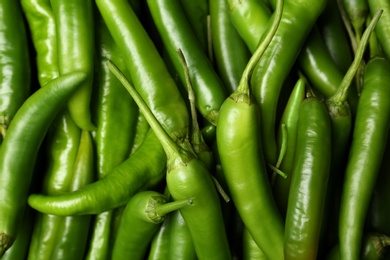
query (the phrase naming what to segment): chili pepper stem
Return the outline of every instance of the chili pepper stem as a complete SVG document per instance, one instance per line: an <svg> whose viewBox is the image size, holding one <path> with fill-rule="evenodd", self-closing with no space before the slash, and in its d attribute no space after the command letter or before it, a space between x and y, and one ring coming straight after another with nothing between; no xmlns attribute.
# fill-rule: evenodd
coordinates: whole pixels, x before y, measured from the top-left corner
<svg viewBox="0 0 390 260"><path fill-rule="evenodd" d="M164 204L160 204L156 206L155 211L158 215L163 216L167 215L169 213L187 206L191 206L193 204L193 200L191 199L187 199L189 200L181 200L169 202Z"/></svg>
<svg viewBox="0 0 390 260"><path fill-rule="evenodd" d="M161 143L163 148L166 153L168 158L175 154L182 155L182 150L172 139L166 132L159 123L155 117L149 109L147 105L142 98L115 64L111 60L107 60L107 65L112 72L119 80L131 95L137 104L152 128L156 133L156 135Z"/></svg>
<svg viewBox="0 0 390 260"><path fill-rule="evenodd" d="M281 127L282 137L282 141L279 155L278 160L275 167L276 169L280 169L279 168L287 151L287 144L288 140L287 128L285 124L282 124ZM276 176L282 172L279 170L273 172L271 183L274 184ZM287 175L283 173L281 176L286 179Z"/></svg>
<svg viewBox="0 0 390 260"><path fill-rule="evenodd" d="M242 93L250 95L250 89L249 84L250 78L253 72L256 65L265 51L269 44L273 38L278 28L282 15L283 10L284 0L279 0L277 3L274 15L274 19L270 29L270 33L265 33L265 37L260 44L256 49L249 61L243 73L237 90Z"/></svg>
<svg viewBox="0 0 390 260"><path fill-rule="evenodd" d="M330 98L329 97L329 102L342 103L346 102L349 87L355 76L361 64L362 59L368 42L369 42L370 36L376 25L384 10L379 9L373 17L369 25L363 34L356 51L355 56L353 62L346 73L342 81L335 94Z"/></svg>

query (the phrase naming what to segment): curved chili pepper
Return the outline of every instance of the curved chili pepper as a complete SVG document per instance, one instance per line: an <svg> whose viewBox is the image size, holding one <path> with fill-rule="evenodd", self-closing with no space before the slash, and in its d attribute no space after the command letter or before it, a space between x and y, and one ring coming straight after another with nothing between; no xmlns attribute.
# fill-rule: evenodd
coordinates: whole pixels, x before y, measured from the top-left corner
<svg viewBox="0 0 390 260"><path fill-rule="evenodd" d="M227 90L228 94L230 94L236 90L241 76L250 57L250 54L246 45L232 23L230 16L229 7L226 0L218 0L214 1L210 1L210 9L211 29L213 50L217 71Z"/></svg>
<svg viewBox="0 0 390 260"><path fill-rule="evenodd" d="M285 259L316 259L319 243L320 232L325 203L325 196L327 187L331 158L331 121L325 105L314 96L310 96L302 102L300 109L297 133L297 143L295 160L289 195L286 219L286 227L284 245Z"/></svg>
<svg viewBox="0 0 390 260"><path fill-rule="evenodd" d="M219 109L226 97L227 93L219 77L215 71L210 61L199 45L195 35L191 32L191 28L183 12L180 7L179 0L151 0L147 2L152 16L169 56L184 86L186 81L182 68L181 60L177 54L177 49L181 49L186 58L189 69L190 76L195 95L195 101L198 109L205 119L207 119L211 124L216 125Z"/></svg>
<svg viewBox="0 0 390 260"><path fill-rule="evenodd" d="M252 79L252 91L260 107L260 113L262 118L261 129L266 160L270 164L275 165L277 157L275 131L275 121L277 104L283 82L290 71L305 40L318 17L325 7L326 1L304 1L286 1L281 24L274 37L255 70Z"/></svg>
<svg viewBox="0 0 390 260"><path fill-rule="evenodd" d="M360 96L353 133L353 138L350 150L345 177L341 203L339 224L340 251L342 259L357 259L361 243L364 223L368 206L375 184L382 156L385 148L387 135L389 130L390 114L390 99L389 75L390 63L387 59L379 57L373 57L367 64L365 68L363 90Z"/></svg>
<svg viewBox="0 0 390 260"><path fill-rule="evenodd" d="M283 250L284 228L283 221L277 209L269 183L262 150L261 145L262 140L259 137L259 125L258 121L259 115L258 107L253 97L249 88L250 77L255 66L264 52L278 28L279 23L282 15L283 5L283 1L279 1L275 17L268 29L265 40L261 42L258 48L246 67L237 90L225 101L221 108L217 128L217 143L219 155L226 182L234 204L244 224L257 244L268 258L275 259L283 259Z"/></svg>
<svg viewBox="0 0 390 260"><path fill-rule="evenodd" d="M33 172L33 168L40 145L48 128L61 107L86 78L85 73L79 72L66 74L48 83L45 87L40 89L28 98L19 109L12 122L0 150L0 195L3 199L0 202L0 257L11 246L18 233L27 199Z"/></svg>
<svg viewBox="0 0 390 260"><path fill-rule="evenodd" d="M94 63L94 57L93 34L91 29L93 25L93 17L92 0L87 0L82 2L70 0L50 0L50 2L55 20L56 32L58 48L57 50L58 60L58 66L60 74L64 74L74 71L82 71L87 74L87 79L79 89L74 94L68 102L68 107L71 115L76 124L82 129L87 130L92 130L96 128L91 121L90 101L91 97Z"/></svg>
<svg viewBox="0 0 390 260"><path fill-rule="evenodd" d="M191 206L191 200L176 201L168 202L168 199L161 193L154 191L141 191L132 197L127 204L122 215L118 233L116 237L112 254L112 259L144 259L149 244L154 234L158 229L161 223L165 220L165 216L169 213L184 207Z"/></svg>
<svg viewBox="0 0 390 260"><path fill-rule="evenodd" d="M40 194L31 194L28 199L28 202L31 207L43 213L64 216L91 214L97 214L126 204L130 197L134 195L138 190L153 187L164 178L164 172L166 161L166 156L162 148L153 132L149 130L145 140L135 153L118 166L113 169L113 171L104 178L96 182L90 184L76 191L54 196L48 196ZM145 163L145 158L149 159Z"/></svg>
<svg viewBox="0 0 390 260"><path fill-rule="evenodd" d="M184 149L174 142L165 131L141 97L112 62L109 62L108 65L114 74L117 76L136 102L140 109L147 119L151 127L159 139L167 156L167 167L166 182L169 191L175 201L179 201L192 200L191 206L179 209L187 224L191 234L198 259L230 259L231 257L224 227L221 208L217 192L213 180L204 163L195 157L192 151Z"/></svg>
<svg viewBox="0 0 390 260"><path fill-rule="evenodd" d="M30 93L31 71L29 61L30 61L26 30L22 14L20 3L17 1L4 1L0 3L0 22L1 26L0 33L0 53L1 57L0 62L0 145L4 139L8 127L15 114Z"/></svg>

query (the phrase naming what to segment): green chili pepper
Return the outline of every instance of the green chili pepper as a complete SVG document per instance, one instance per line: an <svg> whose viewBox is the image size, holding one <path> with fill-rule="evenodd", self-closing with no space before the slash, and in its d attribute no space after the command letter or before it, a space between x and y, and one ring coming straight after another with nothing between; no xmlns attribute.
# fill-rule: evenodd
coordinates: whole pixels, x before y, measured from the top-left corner
<svg viewBox="0 0 390 260"><path fill-rule="evenodd" d="M21 4L28 23L32 40L36 53L36 61L38 80L41 86L44 86L48 82L59 76L58 61L57 35L54 15L51 7L50 0L21 0Z"/></svg>
<svg viewBox="0 0 390 260"><path fill-rule="evenodd" d="M113 169L113 171L104 178L96 182L90 184L76 191L54 196L48 196L40 194L31 194L28 199L28 202L31 207L43 213L65 216L102 213L102 212L113 209L126 204L130 197L134 195L138 190L153 187L164 178L164 172L166 161L166 156L153 131L149 131L142 144L135 153L118 166ZM147 162L144 158L148 158Z"/></svg>
<svg viewBox="0 0 390 260"><path fill-rule="evenodd" d="M325 44L328 50L330 55L342 73L346 72L352 62L352 49L340 14L337 3L337 0L329 0L323 12L320 16L317 22L318 27L320 31Z"/></svg>
<svg viewBox="0 0 390 260"><path fill-rule="evenodd" d="M263 2L254 0L246 1L230 0L226 0L229 4L230 10L230 14L231 20L238 32L247 45L252 54L256 49L259 44L259 40L266 29L268 21L272 15L271 11Z"/></svg>
<svg viewBox="0 0 390 260"><path fill-rule="evenodd" d="M2 199L0 203L0 257L11 246L17 235L20 226L27 200L28 191L32 177L34 163L36 159L39 147L48 128L59 110L66 100L86 78L85 73L79 72L66 74L48 83L45 87L40 89L28 98L19 109L12 122L0 150L0 192Z"/></svg>
<svg viewBox="0 0 390 260"><path fill-rule="evenodd" d="M283 242L284 232L283 221L278 211L272 195L261 147L261 140L259 137L258 108L249 88L250 77L255 66L264 52L278 28L279 23L282 15L283 5L283 1L279 1L277 10L274 19L267 30L265 38L261 43L249 62L243 73L240 83L237 89L224 103L221 108L217 128L217 145L223 171L234 204L244 224L257 244L268 258L275 259L283 259Z"/></svg>
<svg viewBox="0 0 390 260"><path fill-rule="evenodd" d="M384 235L379 233L370 233L363 236L362 246L360 250L360 258L358 259L365 260L373 260L388 259L384 257L386 251L390 245L390 237ZM328 254L326 257L326 260L340 260L340 248L337 244Z"/></svg>
<svg viewBox="0 0 390 260"><path fill-rule="evenodd" d="M128 157L132 148L136 130L136 126L138 119L138 108L135 103L108 69L106 63L106 59L113 59L125 72L126 66L121 54L109 33L107 27L97 13L95 21L96 27L96 47L98 68L94 82L94 86L97 90L94 109L95 119L96 124L95 139L97 158L97 172L99 180L103 178ZM89 240L89 247L86 258L89 259L107 259L110 249L110 229L113 211L108 212L104 212L95 216L92 234ZM123 99L123 102L118 102L119 97Z"/></svg>
<svg viewBox="0 0 390 260"><path fill-rule="evenodd" d="M390 212L387 207L387 204L390 198L390 189L388 188L390 184L390 173L389 175L390 167L390 161L386 159L382 159L381 166L378 175L373 194L370 202L370 206L368 210L366 224L368 229L372 232L378 232L387 236L390 236ZM390 139L388 138L383 158L387 158L390 154Z"/></svg>
<svg viewBox="0 0 390 260"><path fill-rule="evenodd" d="M288 196L292 177L296 146L296 135L299 116L299 109L305 96L305 85L306 83L304 78L300 78L297 82L286 105L279 124L280 126L277 138L279 150L280 150L282 146L283 124L287 132L286 153L279 167L278 168L283 172L287 174L287 178L276 178L273 187L273 191L276 203L283 217L285 217L287 209Z"/></svg>
<svg viewBox="0 0 390 260"><path fill-rule="evenodd" d="M2 1L0 4L0 53L1 57L0 62L0 145L4 139L8 127L15 114L25 100L29 95L31 78L29 50L28 48L27 35L19 1Z"/></svg>
<svg viewBox="0 0 390 260"><path fill-rule="evenodd" d="M227 95L226 91L219 77L215 71L210 61L199 45L195 35L191 32L191 28L183 12L180 7L179 0L149 0L147 3L152 16L163 42L163 43L184 86L186 81L182 68L181 60L177 54L177 49L181 49L186 58L189 69L190 76L195 95L195 100L198 109L205 119L216 126L219 109Z"/></svg>
<svg viewBox="0 0 390 260"><path fill-rule="evenodd" d="M254 72L252 79L252 91L260 107L261 121L261 130L266 161L274 166L277 157L275 131L275 121L277 104L283 82L289 73L305 40L318 17L324 9L326 1L286 1L282 18L281 23L274 38L267 49Z"/></svg>
<svg viewBox="0 0 390 260"><path fill-rule="evenodd" d="M172 214L168 214L165 218L164 222L160 225L158 230L157 231L154 235L150 243L150 247L147 259L150 260L161 260L168 259L170 240L169 236L170 234L170 226L171 218Z"/></svg>
<svg viewBox="0 0 390 260"><path fill-rule="evenodd" d="M189 228L198 259L230 259L231 257L224 227L222 213L217 192L213 180L204 163L195 157L192 151L183 149L171 139L159 123L140 96L115 66L112 62L108 62L108 66L119 79L132 96L147 119L152 129L156 132L159 139L167 156L167 171L166 180L169 191L175 201L186 200L192 199L192 207L185 207L180 210Z"/></svg>
<svg viewBox="0 0 390 260"><path fill-rule="evenodd" d="M168 202L168 199L161 193L154 191L141 191L132 197L127 204L122 215L118 233L115 241L112 255L112 259L144 259L148 246L154 234L158 229L160 225L165 219L165 215L171 212L187 206L191 206L192 201L188 200Z"/></svg>
<svg viewBox="0 0 390 260"><path fill-rule="evenodd" d="M189 116L185 103L180 94L174 81L169 73L154 44L135 15L130 5L124 0L116 0L112 1L104 0L98 0L96 3L103 18L114 40L118 46L121 53L127 57L125 60L133 82L139 92L150 108L171 136L178 140L185 142L189 127Z"/></svg>
<svg viewBox="0 0 390 260"><path fill-rule="evenodd" d="M24 216L20 230L19 234L18 235L11 248L9 248L1 258L3 260L10 260L27 259L27 255L28 255L31 237L32 234L33 224L35 217L34 213L32 209L27 207Z"/></svg>
<svg viewBox="0 0 390 260"><path fill-rule="evenodd" d="M378 9L382 9L383 13L381 19L379 20L375 30L378 39L387 58L390 59L390 36L389 38L390 32L390 4L388 1L382 0L378 0L374 1L370 0L367 0L368 4L369 4L369 8L372 15L377 12Z"/></svg>
<svg viewBox="0 0 390 260"><path fill-rule="evenodd" d="M316 259L319 243L320 232L325 203L325 196L327 187L331 158L331 125L330 118L325 105L314 96L310 96L303 101L300 108L299 119L298 123L295 159L289 195L287 212L286 217L286 227L284 245L285 259Z"/></svg>
<svg viewBox="0 0 390 260"><path fill-rule="evenodd" d="M77 125L81 128L87 130L93 130L95 127L91 121L90 105L91 93L92 89L94 52L93 39L93 17L92 0L81 1L83 2L68 0L50 0L55 20L56 32L58 48L57 50L58 60L58 66L60 74L65 74L74 71L82 71L87 74L87 79L79 89L74 94L68 102L68 107L71 115Z"/></svg>
<svg viewBox="0 0 390 260"><path fill-rule="evenodd" d="M232 23L230 16L229 7L226 0L215 0L210 2L210 11L211 29L213 49L217 71L227 90L228 94L230 94L236 90L241 76L250 57L250 54L246 45Z"/></svg>
<svg viewBox="0 0 390 260"><path fill-rule="evenodd" d="M342 3L345 11L354 29L355 35L357 42L358 44L360 40L363 33L364 28L369 10L367 0L342 0Z"/></svg>
<svg viewBox="0 0 390 260"><path fill-rule="evenodd" d="M58 217L62 219L57 230L55 244L52 245L52 251L50 257L52 259L83 259L89 233L91 215L85 215L83 216L78 216ZM93 159L94 155L92 138L90 133L84 130L81 132L80 143L78 147L77 154L73 167L72 175L68 177L70 182L66 182L68 191L77 190L86 185L94 180L94 164Z"/></svg>
<svg viewBox="0 0 390 260"><path fill-rule="evenodd" d="M109 1L98 0L97 4L111 34L122 53L128 54L130 58L125 60L133 81L143 94L149 106L156 114L172 137L185 147L190 147L188 138L189 120L187 108L154 45L128 4L123 0ZM135 192L142 188L152 187L161 181L164 176L163 171L166 161L166 156L153 133L149 132L141 146L125 161L111 172L108 176L77 191L55 196L46 196L35 194L30 195L28 204L37 210L48 214L67 215L87 214L100 213L124 205ZM146 155L150 159L147 161L143 160ZM115 16L110 15L115 12ZM107 191L102 194L102 190Z"/></svg>
<svg viewBox="0 0 390 260"><path fill-rule="evenodd" d="M340 210L339 227L340 251L342 259L357 259L361 243L364 223L368 206L374 187L380 165L381 159L385 148L387 135L389 128L390 116L388 112L390 109L389 105L390 89L388 85L389 77L390 62L384 58L378 57L374 57L367 63L364 74L364 81L363 90L360 97L353 133L353 138L350 150L345 177Z"/></svg>
<svg viewBox="0 0 390 260"><path fill-rule="evenodd" d="M67 110L64 110L55 120L51 125L47 134L45 150L45 158L46 164L43 178L41 192L53 195L68 191L73 174L73 169L77 154L78 148L80 143L81 131L71 118ZM58 238L62 235L60 232L61 226L64 222L64 218L52 215L37 213L34 223L34 229L32 235L28 259L51 259L53 251Z"/></svg>
<svg viewBox="0 0 390 260"><path fill-rule="evenodd" d="M199 41L202 48L207 55L208 51L209 45L208 33L209 27L208 23L209 7L209 0L200 0L196 1L190 0L180 0L178 4L181 5L194 33Z"/></svg>
<svg viewBox="0 0 390 260"><path fill-rule="evenodd" d="M263 252L262 251L255 242L249 232L246 228L244 228L243 235L243 242L242 240L243 246L243 254L242 259L245 260L263 260L267 259Z"/></svg>

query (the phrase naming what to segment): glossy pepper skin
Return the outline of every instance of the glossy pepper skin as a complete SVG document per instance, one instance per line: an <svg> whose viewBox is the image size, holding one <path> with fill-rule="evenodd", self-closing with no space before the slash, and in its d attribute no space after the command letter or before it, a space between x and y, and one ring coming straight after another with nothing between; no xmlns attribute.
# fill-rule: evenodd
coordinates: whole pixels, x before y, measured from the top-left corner
<svg viewBox="0 0 390 260"><path fill-rule="evenodd" d="M363 231L366 214L373 191L383 154L385 149L386 141L389 129L390 115L390 96L389 77L390 63L387 59L380 57L374 57L367 63L365 68L363 90L360 96L353 133L353 137L346 169L341 201L339 223L339 229L340 251L342 259L357 259L359 256L359 252L363 235Z"/></svg>
<svg viewBox="0 0 390 260"><path fill-rule="evenodd" d="M0 197L4 198L0 201L0 255L2 255L12 244L17 235L26 205L28 193L33 172L33 167L37 156L38 150L46 132L58 112L67 100L86 78L85 73L79 72L76 72L64 75L48 83L45 87L40 89L28 98L23 104L15 116L0 150Z"/></svg>
<svg viewBox="0 0 390 260"><path fill-rule="evenodd" d="M21 6L18 1L2 1L0 4L0 52L1 59L0 60L0 145L4 138L8 127L12 119L19 108L25 100L30 95L30 88L31 76L29 48L27 40L27 35L23 18Z"/></svg>
<svg viewBox="0 0 390 260"><path fill-rule="evenodd" d="M282 20L274 38L267 49L254 72L251 89L260 107L261 121L261 130L266 161L274 165L277 157L275 133L275 121L277 104L283 82L289 73L306 38L318 17L324 9L326 2L322 0L318 1L292 1L288 0L285 4Z"/></svg>
<svg viewBox="0 0 390 260"><path fill-rule="evenodd" d="M126 56L126 65L134 85L141 95L168 133L177 140L185 140L189 130L189 115L184 101L181 96L173 79L169 73L165 64L158 52L156 47L133 11L130 5L124 0L99 0L95 2L114 40L118 46L122 54Z"/></svg>
<svg viewBox="0 0 390 260"><path fill-rule="evenodd" d="M94 65L94 46L93 41L94 37L93 32L93 6L91 0L80 1L74 0L51 0L50 3L52 8L55 21L57 42L58 46L57 52L58 66L60 75L74 71L81 71L87 74L87 78L83 84L68 101L68 108L71 115L76 124L82 129L90 131L96 129L91 120L90 103L93 79Z"/></svg>
<svg viewBox="0 0 390 260"><path fill-rule="evenodd" d="M38 78L41 87L45 85L46 83L59 76L58 61L58 56L57 37L54 14L51 7L50 0L20 0L29 27L32 40L36 53L36 62Z"/></svg>
<svg viewBox="0 0 390 260"><path fill-rule="evenodd" d="M246 67L237 90L226 99L221 108L217 128L217 145L223 173L235 207L243 222L254 240L268 258L275 259L283 259L283 247L284 227L282 218L276 206L269 183L260 135L259 120L260 120L259 109L249 87L251 73L264 52L267 49L277 30L282 15L283 1L279 1L275 17L267 30L265 39L259 46Z"/></svg>
<svg viewBox="0 0 390 260"><path fill-rule="evenodd" d="M211 124L216 125L219 109L227 95L224 85L216 72L207 56L203 51L199 42L191 29L191 27L180 6L179 0L150 0L147 1L153 20L156 25L165 47L181 80L182 84L185 85L185 77L179 55L177 53L177 49L181 49L186 59L195 96L195 100L198 110Z"/></svg>
<svg viewBox="0 0 390 260"><path fill-rule="evenodd" d="M331 160L331 121L325 105L321 101L314 97L308 97L302 103L300 109L297 133L297 143L296 152L287 208L284 244L285 259L316 259L319 245L319 239L325 203L325 197Z"/></svg>
<svg viewBox="0 0 390 260"><path fill-rule="evenodd" d="M139 190L154 186L164 178L164 172L166 161L166 156L153 131L149 131L143 143L136 152L122 163L113 169L113 171L104 178L88 185L76 191L54 196L47 196L40 194L31 194L28 199L28 202L31 207L43 213L65 216L91 214L96 214L125 205L131 196L132 196ZM146 163L145 158L150 158Z"/></svg>
<svg viewBox="0 0 390 260"><path fill-rule="evenodd" d="M386 58L390 59L390 36L389 38L390 32L390 4L388 1L384 0L367 0L367 1L369 5L369 9L372 15L379 9L383 9L383 13L376 27L375 32L380 43Z"/></svg>
<svg viewBox="0 0 390 260"><path fill-rule="evenodd" d="M43 177L41 191L45 194L49 194L53 195L68 191L68 187L73 171L73 167L77 156L77 152L80 141L81 131L71 118L67 110L63 110L51 125L46 137L45 156L46 161L47 161ZM34 223L34 228L28 256L29 259L50 259L59 235L63 235L59 231L63 223L64 218L59 216L37 213Z"/></svg>
<svg viewBox="0 0 390 260"><path fill-rule="evenodd" d="M223 82L228 94L230 94L236 90L243 71L250 57L249 51L245 43L233 25L230 15L229 7L226 0L217 0L215 1L210 1L210 15L213 50L217 71Z"/></svg>
<svg viewBox="0 0 390 260"><path fill-rule="evenodd" d="M108 175L114 168L127 159L132 148L136 132L136 126L139 114L138 109L134 102L117 80L108 69L105 63L107 59L113 59L125 72L126 66L123 57L117 47L101 17L98 13L95 13L96 59L95 58L96 70L94 81L92 108L93 120L96 124L96 129L94 136L94 140L96 152L96 169L99 180ZM114 211L110 210L94 216L94 223L89 242L86 259L106 259L110 251L111 221L113 217ZM118 102L119 98L123 101Z"/></svg>

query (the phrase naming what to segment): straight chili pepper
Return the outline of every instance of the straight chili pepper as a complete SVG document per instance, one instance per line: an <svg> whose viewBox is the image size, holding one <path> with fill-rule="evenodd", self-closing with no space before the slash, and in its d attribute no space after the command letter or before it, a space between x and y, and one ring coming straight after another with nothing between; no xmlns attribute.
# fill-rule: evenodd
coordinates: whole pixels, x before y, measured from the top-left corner
<svg viewBox="0 0 390 260"><path fill-rule="evenodd" d="M326 6L324 11L321 15L317 21L317 24L330 55L342 73L346 72L352 62L352 50L351 46L349 42L348 36L343 23L338 7L337 0L329 0Z"/></svg>
<svg viewBox="0 0 390 260"><path fill-rule="evenodd" d="M97 71L94 81L94 90L97 90L91 94L94 98L92 111L96 122L96 129L94 137L96 148L97 169L98 179L102 179L127 158L131 152L135 136L139 112L135 103L108 69L105 63L107 59L114 60L120 68L126 71L126 66L123 57L117 47L99 13L95 14L96 55ZM89 239L89 248L87 251L86 259L107 259L110 249L110 235L112 215L114 211L112 210L96 215L94 219L93 231ZM118 102L119 97L123 99L123 102Z"/></svg>
<svg viewBox="0 0 390 260"><path fill-rule="evenodd" d="M342 259L357 259L359 256L359 252L363 234L363 228L367 210L374 187L384 150L389 129L390 115L390 96L389 77L390 63L387 59L380 57L373 57L367 64L365 68L363 89L360 98L354 126L353 137L346 170L341 201L339 224L339 229L340 251Z"/></svg>
<svg viewBox="0 0 390 260"><path fill-rule="evenodd" d="M29 95L30 91L31 73L29 52L27 39L27 35L19 1L2 1L0 4L0 57L1 55L0 64L0 145L4 139L8 127L12 119L19 108Z"/></svg>
<svg viewBox="0 0 390 260"><path fill-rule="evenodd" d="M390 36L389 38L390 32L390 4L388 1L384 0L377 0L375 1L371 0L367 0L369 7L371 15L373 15L378 9L382 9L383 10L383 14L380 20L377 25L375 30L378 40L380 43L386 58L390 59Z"/></svg>
<svg viewBox="0 0 390 260"><path fill-rule="evenodd" d="M369 13L369 7L367 1L368 0L341 0L340 3L342 3L344 9L354 30L357 43L359 43L360 40L362 36L368 13Z"/></svg>
<svg viewBox="0 0 390 260"><path fill-rule="evenodd" d="M325 203L325 196L327 187L331 158L331 122L325 104L314 96L310 96L302 102L300 109L297 133L297 142L296 153L289 195L286 219L286 229L284 241L284 245L285 259L316 259L319 243L320 232Z"/></svg>
<svg viewBox="0 0 390 260"><path fill-rule="evenodd" d="M189 130L189 116L187 108L173 79L169 73L164 62L158 52L154 44L142 25L134 13L130 5L124 0L97 0L96 3L101 14L113 38L120 50L126 57L125 61L133 82L138 91L161 123L171 136L178 140L185 142L186 136Z"/></svg>
<svg viewBox="0 0 390 260"><path fill-rule="evenodd" d="M221 108L217 128L217 146L225 179L233 202L244 224L256 243L268 258L275 259L283 259L283 247L284 227L282 218L277 209L269 183L261 145L261 140L259 135L258 108L249 88L250 80L253 70L277 30L282 15L283 1L279 1L277 10L274 19L267 30L267 34L250 60L242 75L240 83L237 89L224 103Z"/></svg>
<svg viewBox="0 0 390 260"><path fill-rule="evenodd" d="M18 233L27 199L33 172L33 168L40 145L48 128L56 115L66 101L83 82L86 77L85 73L79 72L66 74L48 83L45 87L40 89L28 98L17 112L0 149L0 196L3 198L0 203L0 257L11 246Z"/></svg>
<svg viewBox="0 0 390 260"><path fill-rule="evenodd" d="M279 151L282 147L283 124L286 129L287 134L286 151L285 155L279 167L278 168L283 172L287 174L287 179L277 177L273 185L273 192L275 199L275 201L283 217L285 217L287 209L288 196L292 178L294 159L295 159L297 127L299 118L299 111L301 104L305 97L305 79L301 78L297 81L286 105L279 124L280 126L277 138Z"/></svg>
<svg viewBox="0 0 390 260"><path fill-rule="evenodd" d="M36 61L38 80L41 86L43 86L48 82L59 76L58 61L57 35L54 15L51 7L50 0L21 0L21 4L30 29L30 33L36 54Z"/></svg>
<svg viewBox="0 0 390 260"><path fill-rule="evenodd" d="M91 215L85 215L83 216L77 216L57 217L62 219L56 233L56 237L55 244L52 245L52 251L50 257L52 259L83 259L89 235L89 231ZM92 137L89 131L82 130L80 138L80 142L77 151L77 155L73 165L72 174L65 179L66 189L71 191L80 189L82 187L90 183L94 180L94 154Z"/></svg>
<svg viewBox="0 0 390 260"><path fill-rule="evenodd" d="M194 33L199 41L202 48L206 54L208 54L210 41L209 36L209 25L208 21L209 11L209 0L200 0L196 1L190 0L180 0L178 4L182 6L183 10Z"/></svg>
<svg viewBox="0 0 390 260"><path fill-rule="evenodd" d="M228 94L230 94L236 90L241 76L250 57L250 54L245 43L233 25L230 15L229 7L226 0L217 0L213 1L210 1L210 10L211 30L213 50L217 71L227 90Z"/></svg>
<svg viewBox="0 0 390 260"><path fill-rule="evenodd" d="M203 51L195 35L193 34L189 23L180 7L179 0L147 0L149 9L163 42L163 43L184 86L186 81L182 68L181 60L177 54L177 49L181 49L186 59L189 68L190 76L195 95L195 100L198 109L205 119L207 119L211 124L216 125L219 109L227 95L225 88L207 56Z"/></svg>
<svg viewBox="0 0 390 260"><path fill-rule="evenodd" d="M174 201L187 200L191 199L192 203L190 207L185 207L180 210L189 228L194 244L197 255L199 259L230 259L231 257L224 228L221 208L218 196L213 180L204 163L198 159L191 150L184 149L174 142L164 130L135 89L129 83L111 61L108 65L112 71L121 81L124 86L132 96L147 119L152 129L154 130L162 145L167 156L167 171L166 180L168 189Z"/></svg>

